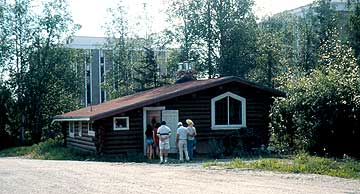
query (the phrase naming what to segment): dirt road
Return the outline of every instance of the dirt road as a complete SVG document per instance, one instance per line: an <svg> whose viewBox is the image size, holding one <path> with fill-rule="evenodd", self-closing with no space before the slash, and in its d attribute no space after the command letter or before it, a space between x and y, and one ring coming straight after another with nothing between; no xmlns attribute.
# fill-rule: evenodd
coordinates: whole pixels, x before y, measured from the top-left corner
<svg viewBox="0 0 360 194"><path fill-rule="evenodd" d="M313 175L285 174L264 171L246 170L212 170L203 168L200 164L165 165L138 163L114 163L92 162L62 161L51 161L10 158L0 158L0 194L25 194L32 193L43 194L47 193L56 194L107 193L105 194L126 193L142 193L146 194L173 193L204 193L208 194L215 193L274 193L278 194L285 193L319 193L323 194L328 193L360 193L360 180L350 180L325 176Z"/></svg>

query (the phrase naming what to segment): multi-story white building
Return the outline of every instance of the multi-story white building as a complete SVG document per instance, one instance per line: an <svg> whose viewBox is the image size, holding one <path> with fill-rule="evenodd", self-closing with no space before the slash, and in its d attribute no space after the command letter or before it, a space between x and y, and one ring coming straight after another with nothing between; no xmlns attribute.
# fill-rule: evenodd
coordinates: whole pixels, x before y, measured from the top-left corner
<svg viewBox="0 0 360 194"><path fill-rule="evenodd" d="M71 41L67 43L67 48L78 49L83 50L84 57L83 64L79 64L84 66L84 88L83 105L85 106L98 104L107 101L107 94L104 85L106 81L106 74L113 72L113 63L111 57L112 51L106 48L107 38L103 37L95 37L75 36ZM162 75L167 73L166 65L168 61L169 53L167 50L154 49L159 71ZM142 52L144 50L139 47L138 51Z"/></svg>
<svg viewBox="0 0 360 194"><path fill-rule="evenodd" d="M331 8L338 12L346 12L348 11L350 7L349 6L348 0L330 0L330 4ZM291 10L285 11L296 16L301 17L305 17L309 10L313 5L313 3L310 4L296 8L295 8Z"/></svg>
<svg viewBox="0 0 360 194"><path fill-rule="evenodd" d="M79 64L84 66L84 93L83 102L84 106L92 105L101 103L106 101L106 92L101 86L102 83L105 82L105 72L111 69L112 62L104 57L106 52L103 48L106 43L106 38L100 37L78 37L80 36L72 38L74 39L71 42L67 44L67 48L79 49L83 49L84 55L84 64Z"/></svg>

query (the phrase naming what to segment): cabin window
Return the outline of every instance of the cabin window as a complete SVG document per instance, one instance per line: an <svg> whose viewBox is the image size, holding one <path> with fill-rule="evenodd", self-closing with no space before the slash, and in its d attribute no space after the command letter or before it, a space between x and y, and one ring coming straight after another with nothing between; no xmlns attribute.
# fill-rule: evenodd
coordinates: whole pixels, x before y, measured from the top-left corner
<svg viewBox="0 0 360 194"><path fill-rule="evenodd" d="M82 123L80 120L78 123L78 136L81 137L82 135Z"/></svg>
<svg viewBox="0 0 360 194"><path fill-rule="evenodd" d="M113 129L114 131L119 130L129 130L129 117L114 117L113 120Z"/></svg>
<svg viewBox="0 0 360 194"><path fill-rule="evenodd" d="M75 131L74 128L74 122L69 122L69 136L74 138Z"/></svg>
<svg viewBox="0 0 360 194"><path fill-rule="evenodd" d="M246 127L246 99L230 92L227 92L223 94L213 98L211 101L211 115L212 129L216 130L227 129L237 129L241 128Z"/></svg>
<svg viewBox="0 0 360 194"><path fill-rule="evenodd" d="M95 132L93 128L91 123L87 123L88 135L89 136L95 136Z"/></svg>

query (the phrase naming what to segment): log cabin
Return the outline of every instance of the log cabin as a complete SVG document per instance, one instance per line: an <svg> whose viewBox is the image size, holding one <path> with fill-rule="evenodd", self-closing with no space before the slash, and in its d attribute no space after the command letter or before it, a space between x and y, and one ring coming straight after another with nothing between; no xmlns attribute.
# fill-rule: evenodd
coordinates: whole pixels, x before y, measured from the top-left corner
<svg viewBox="0 0 360 194"><path fill-rule="evenodd" d="M176 126L179 121L185 122L186 118L194 121L197 132L197 141L196 152L205 154L214 151L214 142L222 142L221 148L235 149L229 144L237 146L239 142L249 144L247 147L256 147L268 144L269 134L269 113L274 97L285 97L285 93L275 89L261 86L234 76L230 76L214 79L189 81L156 88L122 97L93 106L84 108L63 114L55 116L53 122L60 122L65 132L66 145L80 150L108 155L118 155L140 153L145 153L145 131L147 126L164 120L176 135ZM170 153L176 152L175 135L171 136L170 143L171 147ZM242 135L248 136L249 132L254 137L249 141L240 140Z"/></svg>

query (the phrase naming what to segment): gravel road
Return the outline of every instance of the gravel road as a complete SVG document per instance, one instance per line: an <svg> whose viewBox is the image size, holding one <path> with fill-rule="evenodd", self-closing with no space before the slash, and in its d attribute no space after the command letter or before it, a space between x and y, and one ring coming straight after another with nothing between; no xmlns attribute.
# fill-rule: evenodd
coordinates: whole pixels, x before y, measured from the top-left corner
<svg viewBox="0 0 360 194"><path fill-rule="evenodd" d="M79 194L83 193L90 194L94 193L98 194L103 193L109 194L126 193L142 193L146 194L173 193L204 193L208 194L215 193L272 193L276 194L287 193L305 193L309 194L314 193L319 193L323 194L328 193L347 193L349 194L360 193L360 180L354 180L344 179L326 176L314 175L287 174L264 171L248 170L231 170L209 169L203 168L201 164L164 165L140 163L116 163L94 162L64 161L51 161L10 158L0 158L0 193L3 194L65 194Z"/></svg>

